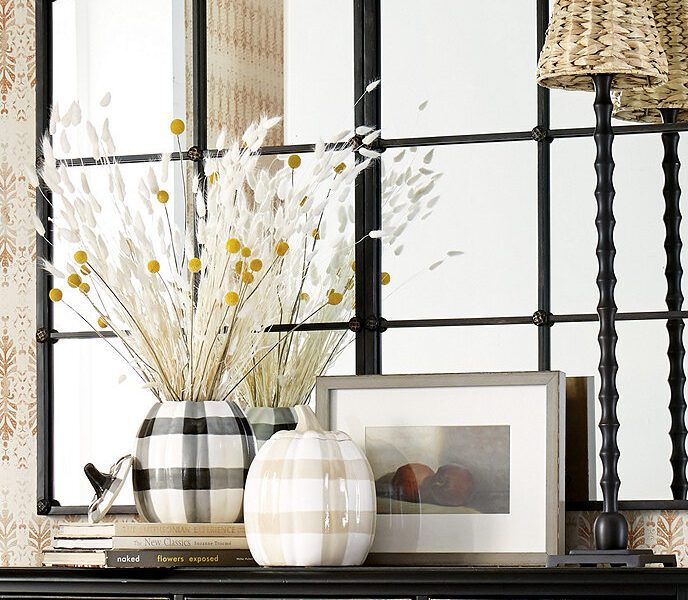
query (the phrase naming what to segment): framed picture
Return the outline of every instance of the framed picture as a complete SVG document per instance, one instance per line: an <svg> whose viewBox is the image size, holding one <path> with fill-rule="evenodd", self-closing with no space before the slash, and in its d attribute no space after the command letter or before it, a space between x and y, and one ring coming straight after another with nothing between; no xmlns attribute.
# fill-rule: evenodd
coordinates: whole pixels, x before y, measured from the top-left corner
<svg viewBox="0 0 688 600"><path fill-rule="evenodd" d="M565 375L559 372L343 376L318 378L316 389L316 414L325 428L346 432L365 451L376 481L377 513L376 535L369 559L370 564L544 565L548 554L562 554L564 527L564 425Z"/></svg>

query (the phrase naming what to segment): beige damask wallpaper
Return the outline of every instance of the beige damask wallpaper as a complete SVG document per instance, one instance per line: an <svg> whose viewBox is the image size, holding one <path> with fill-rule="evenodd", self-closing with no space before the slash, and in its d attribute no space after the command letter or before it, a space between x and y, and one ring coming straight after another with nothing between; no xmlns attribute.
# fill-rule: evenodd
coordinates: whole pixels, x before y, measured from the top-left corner
<svg viewBox="0 0 688 600"><path fill-rule="evenodd" d="M40 551L48 546L58 519L35 516L35 453L36 435L34 311L35 307L35 239L32 221L34 209L34 194L24 174L24 166L33 163L35 150L34 116L35 69L33 0L0 0L0 433L0 566L26 566L38 564ZM686 512L628 512L633 547L651 547L662 552L676 552L683 566L687 566L688 519ZM270 108L270 102L281 104L281 92L273 90L269 99L248 91L232 96L225 91L230 79L210 85L226 109L238 119L248 116L235 108L257 102L256 106ZM591 527L595 515L588 513L570 513L567 517L567 538L569 547L589 547L592 543ZM280 24L260 25L259 21L251 21L253 28L270 39L281 40ZM272 0L260 0L268 20L281 19ZM278 43L267 53L274 68L280 63ZM216 19L215 24L224 27L224 21ZM235 4L246 8L247 0ZM227 0L217 0L219 4L227 4Z"/></svg>

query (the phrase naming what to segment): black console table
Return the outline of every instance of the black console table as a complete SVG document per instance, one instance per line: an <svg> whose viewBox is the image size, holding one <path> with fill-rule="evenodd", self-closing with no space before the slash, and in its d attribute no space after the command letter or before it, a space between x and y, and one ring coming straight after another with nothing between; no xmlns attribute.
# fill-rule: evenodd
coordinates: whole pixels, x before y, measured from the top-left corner
<svg viewBox="0 0 688 600"><path fill-rule="evenodd" d="M54 598L85 599L107 598L173 600L224 598L377 598L422 600L439 599L489 599L508 598L549 600L579 598L600 598L631 599L642 598L688 600L688 570L654 567L642 569L610 568L605 569L577 568L466 568L440 567L404 568L365 567L337 569L314 568L138 569L0 568L0 599Z"/></svg>

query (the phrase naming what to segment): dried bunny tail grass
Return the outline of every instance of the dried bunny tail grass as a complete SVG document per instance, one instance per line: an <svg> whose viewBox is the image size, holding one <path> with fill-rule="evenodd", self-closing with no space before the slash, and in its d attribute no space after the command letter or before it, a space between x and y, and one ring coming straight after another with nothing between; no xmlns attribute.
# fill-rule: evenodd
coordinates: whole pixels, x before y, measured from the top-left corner
<svg viewBox="0 0 688 600"><path fill-rule="evenodd" d="M327 186L308 191L309 197L304 206L311 208L324 205L318 201L318 193L335 200L333 204L325 203L322 217L317 210L295 211L295 201L305 196L306 191L287 192L277 214L301 224L295 230L293 240L289 239L290 246L299 245L284 264L285 270L301 275L284 280L279 290L282 308L279 323L297 325L303 315L320 303L332 299L313 321L318 322L346 322L353 314L355 265L354 260L356 243L362 241L354 239L353 207L347 203L359 169L367 168L370 161L340 170L339 176L349 171L349 179L326 179ZM256 356L261 362L251 373L241 388L241 401L248 406L275 407L302 404L309 400L317 376L326 373L352 339L349 332L335 331L294 332L289 335L272 332L264 332L265 346L269 348L269 342L278 343L278 349L267 356ZM367 236L393 249L403 249L402 238L421 214L431 214L438 198L432 195L438 175L432 167L433 154L431 150L426 152L401 153L392 161L383 161L383 229L369 232ZM316 231L319 237L303 243L303 236ZM332 166L337 168L346 157L337 154ZM370 128L359 128L358 134L372 135ZM336 194L337 186L342 186L346 194ZM299 188L299 182L295 180L292 188ZM309 175L309 182L317 178Z"/></svg>

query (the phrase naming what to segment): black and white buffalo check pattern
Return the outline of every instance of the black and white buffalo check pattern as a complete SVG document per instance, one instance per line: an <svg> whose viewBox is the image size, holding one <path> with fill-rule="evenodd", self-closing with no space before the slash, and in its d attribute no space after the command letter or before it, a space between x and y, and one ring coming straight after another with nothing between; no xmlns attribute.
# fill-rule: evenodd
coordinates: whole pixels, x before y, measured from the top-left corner
<svg viewBox="0 0 688 600"><path fill-rule="evenodd" d="M187 402L165 402L154 405L139 429L133 468L133 483L135 500L138 511L147 521L176 523L207 522L234 522L242 516L243 491L248 469L255 455L255 440L246 416L235 403L221 401Z"/></svg>
<svg viewBox="0 0 688 600"><path fill-rule="evenodd" d="M258 451L277 431L288 430L295 430L297 423L297 415L292 407L251 407L246 409L246 415L252 428L256 441Z"/></svg>

